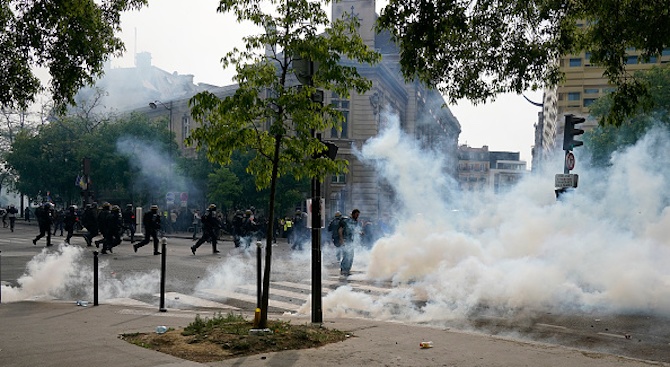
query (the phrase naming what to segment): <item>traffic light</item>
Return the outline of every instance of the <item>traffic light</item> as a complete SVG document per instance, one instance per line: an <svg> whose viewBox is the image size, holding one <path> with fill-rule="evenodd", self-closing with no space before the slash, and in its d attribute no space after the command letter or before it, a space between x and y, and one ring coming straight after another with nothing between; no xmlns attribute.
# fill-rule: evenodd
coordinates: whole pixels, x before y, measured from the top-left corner
<svg viewBox="0 0 670 367"><path fill-rule="evenodd" d="M584 122L585 122L585 118L577 117L571 114L567 114L569 115L565 115L565 126L564 131L563 150L570 151L574 148L583 145L583 141L578 140L574 140L575 136L583 134L585 130L575 128L575 126Z"/></svg>

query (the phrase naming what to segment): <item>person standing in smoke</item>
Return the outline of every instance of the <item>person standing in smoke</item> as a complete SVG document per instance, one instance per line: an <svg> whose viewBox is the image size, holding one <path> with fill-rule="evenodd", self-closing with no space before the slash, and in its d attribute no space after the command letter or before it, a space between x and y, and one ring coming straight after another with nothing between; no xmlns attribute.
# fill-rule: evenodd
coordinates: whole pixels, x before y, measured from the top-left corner
<svg viewBox="0 0 670 367"><path fill-rule="evenodd" d="M245 244L245 248L249 248L251 243L254 239L258 228L258 224L252 210L248 209L245 212L242 228L243 236L243 241Z"/></svg>
<svg viewBox="0 0 670 367"><path fill-rule="evenodd" d="M133 208L133 204L126 204L126 208L123 212L122 216L123 222L123 227L129 231L131 244L134 243L134 235L136 230L135 217L135 213Z"/></svg>
<svg viewBox="0 0 670 367"><path fill-rule="evenodd" d="M86 242L88 247L92 246L93 239L98 235L99 231L97 221L97 203L91 203L87 205L87 206L82 217L82 226L87 229L87 233L83 236Z"/></svg>
<svg viewBox="0 0 670 367"><path fill-rule="evenodd" d="M201 224L201 218L200 213L198 209L196 209L193 214L192 227L193 225L193 235L192 239L194 242L197 238L197 234L199 230L199 228Z"/></svg>
<svg viewBox="0 0 670 367"><path fill-rule="evenodd" d="M241 239L243 236L243 230L244 216L241 210L236 210L235 214L232 220L233 238L235 248L241 246Z"/></svg>
<svg viewBox="0 0 670 367"><path fill-rule="evenodd" d="M161 213L158 212L158 205L152 205L149 211L144 214L142 222L144 226L145 230L145 236L143 240L137 244L133 245L134 252L137 252L138 248L142 247L147 244L153 239L154 255L158 255L162 254L158 250L159 241L158 238L158 232L161 228Z"/></svg>
<svg viewBox="0 0 670 367"><path fill-rule="evenodd" d="M18 210L16 209L14 204L11 204L7 210L7 215L9 219L9 224L11 232L14 232L16 217Z"/></svg>
<svg viewBox="0 0 670 367"><path fill-rule="evenodd" d="M33 240L33 244L36 245L37 241L46 235L46 247L52 246L51 241L51 227L53 220L51 203L46 203L35 210L35 214L37 219L40 232L38 236Z"/></svg>
<svg viewBox="0 0 670 367"><path fill-rule="evenodd" d="M218 236L217 231L220 227L220 223L216 211L216 204L210 204L207 210L201 219L203 225L202 236L191 248L193 255L195 255L197 250L203 243L207 241L211 241L212 245L212 250L215 254L221 252L217 250L217 238Z"/></svg>
<svg viewBox="0 0 670 367"><path fill-rule="evenodd" d="M292 229L293 237L291 242L292 244L291 249L303 251L303 242L305 239L306 225L306 221L301 210L296 210L296 211L292 225Z"/></svg>
<svg viewBox="0 0 670 367"><path fill-rule="evenodd" d="M64 228L66 232L66 237L65 242L69 245L71 239L73 235L74 226L77 220L76 209L74 206L70 206L67 212L65 212L63 220Z"/></svg>
<svg viewBox="0 0 670 367"><path fill-rule="evenodd" d="M329 224L328 230L331 234L331 236L333 243L336 248L336 258L338 262L341 262L342 256L342 244L340 240L340 236L339 231L340 223L342 219L341 211L337 211L334 216L334 217Z"/></svg>
<svg viewBox="0 0 670 367"><path fill-rule="evenodd" d="M345 218L340 221L340 225L338 229L340 243L342 248L342 259L340 265L341 275L345 276L349 276L353 262L354 254L354 246L355 242L360 240L362 233L362 229L358 219L361 210L354 209L351 214L351 218Z"/></svg>

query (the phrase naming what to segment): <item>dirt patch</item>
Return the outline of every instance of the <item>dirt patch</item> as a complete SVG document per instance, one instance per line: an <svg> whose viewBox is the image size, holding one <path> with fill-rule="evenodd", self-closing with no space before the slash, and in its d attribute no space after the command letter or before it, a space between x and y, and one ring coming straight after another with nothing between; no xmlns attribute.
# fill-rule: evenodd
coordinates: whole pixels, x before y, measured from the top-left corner
<svg viewBox="0 0 670 367"><path fill-rule="evenodd" d="M203 319L197 316L194 322L182 329L170 329L162 334L152 333L142 333L124 334L119 337L126 341L139 346L175 356L182 359L198 362L210 362L239 357L279 351L313 348L328 344L345 340L350 334L337 330L309 324L303 325L293 325L289 322L277 320L268 321L268 329L260 331L253 328L253 321L245 320L243 316L229 314L216 316L212 319Z"/></svg>

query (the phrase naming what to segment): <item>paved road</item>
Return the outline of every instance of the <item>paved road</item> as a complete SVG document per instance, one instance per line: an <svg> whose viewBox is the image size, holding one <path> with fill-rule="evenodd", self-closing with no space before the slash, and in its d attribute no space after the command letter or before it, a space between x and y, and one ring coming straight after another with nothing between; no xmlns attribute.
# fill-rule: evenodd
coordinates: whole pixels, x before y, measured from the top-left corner
<svg viewBox="0 0 670 367"><path fill-rule="evenodd" d="M483 307L464 320L424 320L421 324L461 330L473 330L487 334L552 343L655 361L670 363L670 332L666 326L670 320L656 315L549 314L541 311L504 314ZM193 241L184 234L168 237L165 305L168 310L212 311L252 313L257 301L257 255L255 247L245 251L235 248L230 240L219 243L220 254L212 254L211 247L206 242L193 257L190 250ZM1 273L3 284L11 286L10 290L4 289L3 300L34 299L74 302L79 299L92 301L93 248L87 248L82 238L75 237L70 248L51 247L44 253L44 242L31 245L37 227L19 224L15 232L0 231ZM419 310L426 303L412 288L411 284L400 286L366 280L362 272L355 273L347 279L341 278L331 249L325 248L323 256L323 300L324 318L357 317L409 322L407 310ZM160 302L159 281L161 256L153 256L150 244L134 253L129 242L124 242L110 255L99 255L100 276L99 299L101 304L139 307L157 311ZM284 239L273 247L273 269L269 311L274 314L310 315L311 283L311 251L292 251ZM398 294L414 294L410 297L398 298ZM63 238L56 236L53 243L57 243Z"/></svg>

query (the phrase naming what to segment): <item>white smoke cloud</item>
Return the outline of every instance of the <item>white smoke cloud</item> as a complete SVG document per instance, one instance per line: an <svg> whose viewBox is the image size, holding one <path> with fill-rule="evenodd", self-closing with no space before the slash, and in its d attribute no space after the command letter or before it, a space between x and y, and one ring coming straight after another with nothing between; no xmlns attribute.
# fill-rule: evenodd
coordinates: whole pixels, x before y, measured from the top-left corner
<svg viewBox="0 0 670 367"><path fill-rule="evenodd" d="M574 172L580 175L579 188L561 201L555 200L553 175L562 172L562 155L558 155L544 173L529 175L509 192L501 194L473 194L457 192L440 168L445 160L431 152L422 151L411 137L403 135L396 118L379 136L371 139L362 147L359 158L375 168L376 172L393 185L398 199L398 224L394 233L377 241L371 251L357 249L354 267L365 271L365 279L383 282L390 281L404 289L412 289L411 294L395 294L395 305L409 305L403 310L395 309L393 318L419 321L454 319L462 317L482 306L502 311L539 310L547 311L572 310L670 314L670 268L664 263L670 253L668 243L670 236L670 170L665 157L670 148L668 132L660 128L654 129L634 146L613 155L611 169L590 169L576 150L579 165ZM353 302L348 288L341 288L327 296L327 313L340 314L344 303L363 307L378 317L387 318L389 307L376 307L372 299ZM418 310L413 304L423 305Z"/></svg>

